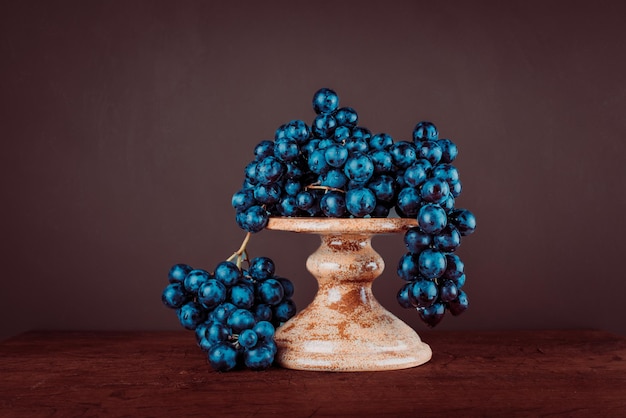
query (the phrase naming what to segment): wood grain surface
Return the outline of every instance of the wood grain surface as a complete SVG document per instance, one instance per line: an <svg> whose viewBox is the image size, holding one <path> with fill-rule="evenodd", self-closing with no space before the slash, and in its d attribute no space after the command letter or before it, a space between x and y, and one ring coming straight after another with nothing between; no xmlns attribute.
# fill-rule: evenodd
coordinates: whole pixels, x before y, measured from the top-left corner
<svg viewBox="0 0 626 418"><path fill-rule="evenodd" d="M601 331L586 330L556 331L455 332L451 331L419 332L433 350L432 360L423 366L399 371L344 373L297 371L275 368L260 372L245 370L223 373L213 372L190 332L29 332L0 343L0 417L74 417L121 416L144 417L228 416L341 417L387 416L393 417L442 416L573 416L626 417L626 338Z"/></svg>

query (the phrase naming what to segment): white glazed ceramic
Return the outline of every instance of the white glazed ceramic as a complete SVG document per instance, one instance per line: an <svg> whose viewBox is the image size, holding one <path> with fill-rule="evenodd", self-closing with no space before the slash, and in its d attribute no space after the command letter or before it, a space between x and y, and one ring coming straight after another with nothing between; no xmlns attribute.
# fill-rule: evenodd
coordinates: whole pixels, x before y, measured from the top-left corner
<svg viewBox="0 0 626 418"><path fill-rule="evenodd" d="M422 341L414 330L379 304L372 293L371 285L384 269L384 260L371 246L372 235L404 232L416 224L416 220L401 218L345 219L327 218L271 218L266 229L307 233L315 233L321 235L321 246L307 259L306 267L318 281L318 291L312 303L278 329L275 338L278 347L277 360L280 365L286 368L301 370L334 371L369 371L402 369L418 366L428 361L432 354L430 347Z"/></svg>

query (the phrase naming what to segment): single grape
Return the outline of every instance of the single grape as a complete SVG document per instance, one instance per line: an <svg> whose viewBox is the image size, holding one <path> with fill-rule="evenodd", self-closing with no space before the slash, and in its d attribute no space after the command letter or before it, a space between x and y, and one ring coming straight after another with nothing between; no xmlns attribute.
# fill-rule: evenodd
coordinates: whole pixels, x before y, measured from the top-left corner
<svg viewBox="0 0 626 418"><path fill-rule="evenodd" d="M261 346L246 350L244 353L244 362L247 367L252 370L264 370L270 367L272 363L274 358L274 354L273 350L266 346L261 345Z"/></svg>
<svg viewBox="0 0 626 418"><path fill-rule="evenodd" d="M325 149L317 149L311 153L308 159L308 166L311 171L316 174L321 174L329 170L330 166L327 161L325 155Z"/></svg>
<svg viewBox="0 0 626 418"><path fill-rule="evenodd" d="M320 185L338 189L342 188L348 183L348 179L344 173L340 168L333 168L324 173L320 175Z"/></svg>
<svg viewBox="0 0 626 418"><path fill-rule="evenodd" d="M255 205L244 211L237 214L236 220L239 226L243 229L250 232L255 233L260 231L265 228L269 220L269 216L266 210L262 207L258 205Z"/></svg>
<svg viewBox="0 0 626 418"><path fill-rule="evenodd" d="M185 291L182 283L176 282L175 283L171 283L167 286L165 288L162 293L162 300L163 304L169 308L173 309L177 309L187 302L191 299L191 295Z"/></svg>
<svg viewBox="0 0 626 418"><path fill-rule="evenodd" d="M392 173L395 169L392 156L390 152L386 150L374 150L370 151L369 155L374 165L374 173L377 174Z"/></svg>
<svg viewBox="0 0 626 418"><path fill-rule="evenodd" d="M409 252L402 256L398 264L397 271L398 276L404 280L408 281L412 281L418 279L419 275L419 254L414 254Z"/></svg>
<svg viewBox="0 0 626 418"><path fill-rule="evenodd" d="M419 308L417 309L420 319L426 323L429 327L433 327L437 325L443 318L445 313L445 305L441 303L435 303L429 307Z"/></svg>
<svg viewBox="0 0 626 418"><path fill-rule="evenodd" d="M274 148L274 156L280 160L284 162L288 162L296 160L298 158L300 151L298 144L294 139L284 138L275 141Z"/></svg>
<svg viewBox="0 0 626 418"><path fill-rule="evenodd" d="M459 181L459 174L457 168L450 164L437 164L432 170L432 176L440 179L446 181L450 185L454 183Z"/></svg>
<svg viewBox="0 0 626 418"><path fill-rule="evenodd" d="M263 140L256 145L254 149L254 155L256 161L260 161L270 156L274 156L274 142L269 140Z"/></svg>
<svg viewBox="0 0 626 418"><path fill-rule="evenodd" d="M296 306L294 302L290 299L285 299L273 308L274 312L273 319L276 323L280 324L288 320L295 315L296 311Z"/></svg>
<svg viewBox="0 0 626 418"><path fill-rule="evenodd" d="M389 135L385 133L380 133L371 137L369 141L369 145L371 149L378 150L388 150L392 147L394 143L393 138Z"/></svg>
<svg viewBox="0 0 626 418"><path fill-rule="evenodd" d="M447 224L447 216L445 210L438 205L431 203L427 203L420 208L417 214L417 220L420 228L425 232L429 234L436 234L442 231Z"/></svg>
<svg viewBox="0 0 626 418"><path fill-rule="evenodd" d="M204 337L212 344L215 344L220 342L224 342L228 341L232 333L231 329L224 324L216 322L211 322L206 328Z"/></svg>
<svg viewBox="0 0 626 418"><path fill-rule="evenodd" d="M404 187L399 193L397 197L397 201L396 206L401 212L403 217L416 217L420 210L421 204L421 198L420 194L418 190L412 187Z"/></svg>
<svg viewBox="0 0 626 418"><path fill-rule="evenodd" d="M282 194L282 190L279 184L275 183L265 185L261 184L255 186L254 191L254 197L257 202L263 204L267 205L271 205L276 203L280 201Z"/></svg>
<svg viewBox="0 0 626 418"><path fill-rule="evenodd" d="M227 261L222 261L217 265L215 269L214 274L215 279L219 281L225 285L230 287L237 283L242 276L241 270L234 263Z"/></svg>
<svg viewBox="0 0 626 418"><path fill-rule="evenodd" d="M472 212L466 209L458 209L453 211L450 215L450 222L455 226L456 226L462 236L470 235L475 231L476 225L476 219Z"/></svg>
<svg viewBox="0 0 626 418"><path fill-rule="evenodd" d="M393 144L390 149L391 154L395 165L399 168L404 170L416 162L417 158L417 151L414 144L410 143L406 141L398 141Z"/></svg>
<svg viewBox="0 0 626 418"><path fill-rule="evenodd" d="M256 257L250 260L250 264L248 269L248 273L253 279L258 280L265 280L272 277L275 272L275 264L273 260L268 257L261 256L263 257Z"/></svg>
<svg viewBox="0 0 626 418"><path fill-rule="evenodd" d="M229 344L221 342L214 345L208 350L208 361L213 369L223 372L231 370L237 365L237 350Z"/></svg>
<svg viewBox="0 0 626 418"><path fill-rule="evenodd" d="M444 253L430 249L426 249L419 254L418 263L419 273L426 278L433 279L441 277L446 269L446 258Z"/></svg>
<svg viewBox="0 0 626 418"><path fill-rule="evenodd" d="M355 139L362 139L366 141L368 143L372 135L370 130L364 127L360 126L357 126L353 128L351 137Z"/></svg>
<svg viewBox="0 0 626 418"><path fill-rule="evenodd" d="M367 154L358 153L351 156L346 162L344 167L344 171L348 179L360 182L367 182L371 178L374 173L374 165L371 159Z"/></svg>
<svg viewBox="0 0 626 418"><path fill-rule="evenodd" d="M256 321L269 321L272 319L273 313L272 308L270 305L262 303L258 303L253 309L254 309L254 316Z"/></svg>
<svg viewBox="0 0 626 418"><path fill-rule="evenodd" d="M440 251L448 253L453 252L460 246L461 242L461 236L457 229L453 225L448 224L443 230L433 236L433 242L434 248Z"/></svg>
<svg viewBox="0 0 626 418"><path fill-rule="evenodd" d="M345 126L338 125L335 129L332 136L335 142L343 142L349 139L351 135L351 130L349 127Z"/></svg>
<svg viewBox="0 0 626 418"><path fill-rule="evenodd" d="M425 160L418 160L406 169L404 173L404 177L406 184L412 187L419 187L425 182L428 177L428 172L430 168L430 164Z"/></svg>
<svg viewBox="0 0 626 418"><path fill-rule="evenodd" d="M322 88L315 92L312 100L313 110L318 114L328 114L334 112L338 107L339 102L339 98L337 94L332 90L328 88Z"/></svg>
<svg viewBox="0 0 626 418"><path fill-rule="evenodd" d="M324 214L329 217L334 217L336 218L345 216L346 210L346 203L345 198L343 193L332 191L329 192L324 194L320 202L320 207Z"/></svg>
<svg viewBox="0 0 626 418"><path fill-rule="evenodd" d="M283 175L285 171L285 167L283 163L277 158L273 156L267 156L256 164L255 173L255 177L259 184L264 185L268 185L276 183Z"/></svg>
<svg viewBox="0 0 626 418"><path fill-rule="evenodd" d="M395 184L394 179L389 175L383 174L374 177L368 184L368 187L373 191L375 196L378 201L391 202L395 196Z"/></svg>
<svg viewBox="0 0 626 418"><path fill-rule="evenodd" d="M254 304L255 297L253 289L242 283L234 285L230 290L229 294L230 302L239 308L250 309Z"/></svg>
<svg viewBox="0 0 626 418"><path fill-rule="evenodd" d="M199 287L197 300L205 309L211 310L223 302L224 302L227 296L227 290L225 285L221 282L215 279L209 279Z"/></svg>
<svg viewBox="0 0 626 418"><path fill-rule="evenodd" d="M273 325L268 321L258 321L253 328L253 329L261 342L272 341L275 333L275 329Z"/></svg>
<svg viewBox="0 0 626 418"><path fill-rule="evenodd" d="M296 195L296 203L298 208L302 210L307 210L314 206L315 202L315 199L314 194L308 191L302 191Z"/></svg>
<svg viewBox="0 0 626 418"><path fill-rule="evenodd" d="M352 128L356 126L358 122L358 114L353 108L349 107L342 107L335 112L335 117L339 126L343 126L347 127Z"/></svg>
<svg viewBox="0 0 626 418"><path fill-rule="evenodd" d="M328 114L319 114L314 120L312 126L312 131L316 138L324 139L325 138L332 138L334 132L337 126L337 121L332 115Z"/></svg>
<svg viewBox="0 0 626 418"><path fill-rule="evenodd" d="M239 335L238 341L240 345L248 349L252 348L256 345L258 341L258 337L256 333L253 329L244 329Z"/></svg>
<svg viewBox="0 0 626 418"><path fill-rule="evenodd" d="M456 279L460 277L460 276L464 274L464 264L458 255L454 254L446 254L446 269L442 277L446 279Z"/></svg>
<svg viewBox="0 0 626 418"><path fill-rule="evenodd" d="M361 187L348 190L346 197L346 208L350 214L351 214L355 217L363 217L371 213L376 206L376 197L372 191L368 188Z"/></svg>
<svg viewBox="0 0 626 418"><path fill-rule="evenodd" d="M284 290L284 297L286 298L290 298L293 296L295 289L293 283L288 279L281 277L275 277L275 279L279 281L281 284Z"/></svg>
<svg viewBox="0 0 626 418"><path fill-rule="evenodd" d="M233 333L237 334L241 333L245 329L249 329L253 327L256 322L253 314L249 310L245 309L238 309L229 316L227 322L227 326L231 328Z"/></svg>
<svg viewBox="0 0 626 418"><path fill-rule="evenodd" d="M299 144L304 144L309 138L311 134L310 128L304 121L300 120L291 120L285 127L285 137L295 140ZM279 137L275 139L280 139Z"/></svg>
<svg viewBox="0 0 626 418"><path fill-rule="evenodd" d="M210 277L210 274L206 271L202 269L197 269L189 272L189 273L185 278L183 282L186 291L191 294L197 294L198 291L201 285L207 281Z"/></svg>
<svg viewBox="0 0 626 418"><path fill-rule="evenodd" d="M177 311L177 314L179 321L183 327L190 330L194 330L197 326L199 324L205 321L207 315L205 310L200 304L193 301L189 301L181 306Z"/></svg>
<svg viewBox="0 0 626 418"><path fill-rule="evenodd" d="M174 264L170 269L168 273L168 281L171 283L182 283L188 273L192 271L192 267L186 264Z"/></svg>
<svg viewBox="0 0 626 418"><path fill-rule="evenodd" d="M284 290L282 286L278 280L270 278L260 283L257 290L257 296L261 302L272 306L276 305L282 301L284 296Z"/></svg>
<svg viewBox="0 0 626 418"><path fill-rule="evenodd" d="M435 177L429 179L424 182L421 188L421 198L425 201L431 203L435 203L439 204L445 201L450 192L449 186L447 182L439 178ZM405 176L406 179L406 173Z"/></svg>
<svg viewBox="0 0 626 418"><path fill-rule="evenodd" d="M412 305L413 305L419 308L428 307L432 305L437 299L439 292L436 283L430 280L420 279L411 283L411 285L408 290L408 297Z"/></svg>
<svg viewBox="0 0 626 418"><path fill-rule="evenodd" d="M432 141L438 140L438 131L436 127L432 122L426 121L422 121L417 123L413 131L413 137L414 141L434 140Z"/></svg>
<svg viewBox="0 0 626 418"><path fill-rule="evenodd" d="M426 233L418 227L413 227L408 229L404 236L404 243L410 253L418 254L425 249L430 247L432 240L431 235Z"/></svg>
<svg viewBox="0 0 626 418"><path fill-rule="evenodd" d="M459 291L455 283L451 280L446 280L441 284L440 293L440 300L443 302L449 302L457 298Z"/></svg>
<svg viewBox="0 0 626 418"><path fill-rule="evenodd" d="M435 165L439 163L442 157L442 150L437 141L428 140L417 143L416 144L418 158L422 158L428 161L433 165Z"/></svg>
<svg viewBox="0 0 626 418"><path fill-rule="evenodd" d="M464 312L469 306L467 296L465 292L459 289L459 293L457 298L453 300L448 303L448 308L453 316L457 316Z"/></svg>
<svg viewBox="0 0 626 418"><path fill-rule="evenodd" d="M409 297L409 290L412 286L414 282L410 282L403 285L398 292L396 297L398 302L400 306L406 309L410 308L414 308L415 306Z"/></svg>
<svg viewBox="0 0 626 418"><path fill-rule="evenodd" d="M344 165L348 158L349 153L347 148L342 144L334 144L324 149L324 153L326 161L330 166L335 167L340 167Z"/></svg>
<svg viewBox="0 0 626 418"><path fill-rule="evenodd" d="M233 195L231 200L231 204L234 209L238 211L245 211L256 203L254 196L253 189L249 188L242 188Z"/></svg>
<svg viewBox="0 0 626 418"><path fill-rule="evenodd" d="M348 150L350 154L359 153L368 153L369 147L366 139L362 138L356 138L352 137L345 140L344 143L345 146Z"/></svg>
<svg viewBox="0 0 626 418"><path fill-rule="evenodd" d="M446 163L450 163L454 161L458 154L458 149L456 145L451 140L447 139L440 139L438 142L442 150L441 162Z"/></svg>
<svg viewBox="0 0 626 418"><path fill-rule="evenodd" d="M227 320L231 313L238 309L235 305L229 302L224 302L216 307L213 311L211 316L213 321L225 324Z"/></svg>

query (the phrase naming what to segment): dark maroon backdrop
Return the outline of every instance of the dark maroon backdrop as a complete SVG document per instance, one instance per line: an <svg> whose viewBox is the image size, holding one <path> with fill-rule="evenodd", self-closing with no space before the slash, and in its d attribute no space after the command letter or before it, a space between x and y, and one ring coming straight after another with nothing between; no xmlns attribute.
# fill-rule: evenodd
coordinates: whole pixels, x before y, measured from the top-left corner
<svg viewBox="0 0 626 418"><path fill-rule="evenodd" d="M341 103L358 109L362 126L406 140L416 122L425 119L437 122L442 135L456 141L461 149L457 163L465 189L457 204L472 209L478 217L478 232L464 240L459 254L465 259L471 309L460 318L446 317L440 329L563 328L592 326L626 334L626 281L624 276L626 109L626 32L623 3L604 1L554 2L430 2L422 1L354 2L252 2L94 1L14 1L0 5L0 59L2 282L0 297L0 338L28 329L179 329L174 313L161 305L160 296L169 266L178 261L209 269L236 249L245 235L235 224L229 198L242 181L242 171L257 141L271 138L277 126L292 119L313 120L310 100L315 90L326 85L339 91ZM303 308L315 293L315 281L304 269L305 258L318 244L316 236L264 231L252 237L251 255L271 255L278 263L278 273L295 281L297 304ZM415 312L400 309L394 299L401 282L393 272L403 249L401 235L373 239L389 267L375 285L375 294L384 305L419 330L423 328Z"/></svg>

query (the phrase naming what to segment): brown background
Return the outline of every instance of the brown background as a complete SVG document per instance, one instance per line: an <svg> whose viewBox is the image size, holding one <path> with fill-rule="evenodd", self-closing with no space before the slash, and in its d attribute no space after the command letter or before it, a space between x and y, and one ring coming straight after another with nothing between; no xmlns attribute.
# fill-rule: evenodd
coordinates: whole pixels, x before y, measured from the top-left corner
<svg viewBox="0 0 626 418"><path fill-rule="evenodd" d="M277 126L292 119L313 120L310 102L314 90L327 85L339 93L342 104L357 108L362 126L406 140L417 120L431 120L460 146L458 166L465 189L457 204L471 209L478 216L478 232L464 240L459 252L466 264L471 309L460 318L446 317L439 329L559 328L594 327L626 334L626 279L624 275L626 110L626 9L621 2L429 2L423 1L371 2L249 2L227 5L222 2L4 1L0 13L0 92L2 263L0 303L0 339L27 329L180 329L174 314L159 302L169 265L183 261L209 270L238 247L245 234L235 224L229 198L242 182L242 171L258 141L271 138ZM280 274L295 281L297 305L302 309L314 295L315 283L303 263L318 244L316 236L264 231L252 237L251 254L274 257ZM382 304L419 330L423 328L415 312L400 309L394 299L401 282L393 272L403 249L401 236L376 237L374 243L389 267L375 285L375 293Z"/></svg>

